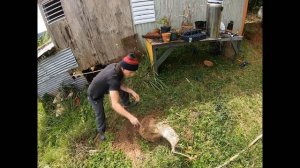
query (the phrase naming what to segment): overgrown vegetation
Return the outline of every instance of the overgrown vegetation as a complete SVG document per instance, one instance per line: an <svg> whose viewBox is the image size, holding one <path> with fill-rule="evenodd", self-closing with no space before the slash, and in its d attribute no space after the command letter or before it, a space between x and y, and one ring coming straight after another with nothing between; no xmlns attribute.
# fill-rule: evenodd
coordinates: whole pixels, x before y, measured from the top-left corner
<svg viewBox="0 0 300 168"><path fill-rule="evenodd" d="M249 0L248 5L248 13L257 13L257 12L262 5L263 7L263 0Z"/></svg>
<svg viewBox="0 0 300 168"><path fill-rule="evenodd" d="M38 48L44 45L45 44L46 44L51 41L50 35L49 35L47 31L44 33L43 34L43 35L38 38Z"/></svg>
<svg viewBox="0 0 300 168"><path fill-rule="evenodd" d="M176 131L180 138L177 149L196 158L192 160L170 153L170 146L166 143L153 143L145 141L141 138L138 140L143 153L143 158L139 163L138 167L195 167L199 168L216 167L244 148L262 132L262 49L260 43L249 43L246 39L242 44L242 53L234 62L208 52L209 45L205 43L197 45L197 52L192 52L190 48L186 47L177 48L167 60L161 65L159 77L155 77L149 69L149 63L147 59L143 60L136 76L126 81L128 85L136 90L140 94L141 102L129 111L141 118L156 111L162 120L166 120ZM86 90L79 91L70 98L62 101L64 108L62 115L56 117L54 113L53 96L45 95L38 103L38 161L39 167L82 167L132 167L132 162L123 152L112 147L116 136L116 132L128 121L114 112L111 108L107 96L104 105L106 110L107 124L107 139L97 148L93 140L96 134L94 113L86 98ZM241 167L262 167L262 144L261 140L227 166L232 168ZM210 68L204 67L202 61L206 59L212 61L214 66ZM66 86L62 91L65 98L72 89ZM246 59L250 64L241 69L240 62ZM92 155L88 151L98 149L99 151ZM80 98L80 104L76 106L76 97Z"/></svg>

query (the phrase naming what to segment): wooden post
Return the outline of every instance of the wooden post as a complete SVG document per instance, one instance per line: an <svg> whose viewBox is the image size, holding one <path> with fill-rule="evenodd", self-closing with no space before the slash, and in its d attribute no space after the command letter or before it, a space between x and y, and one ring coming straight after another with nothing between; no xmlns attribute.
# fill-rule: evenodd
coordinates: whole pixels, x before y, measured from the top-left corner
<svg viewBox="0 0 300 168"><path fill-rule="evenodd" d="M224 41L224 57L230 59L232 59L234 54L234 51L231 45L231 42L230 41L226 41L225 43Z"/></svg>
<svg viewBox="0 0 300 168"><path fill-rule="evenodd" d="M243 12L242 22L240 30L238 34L241 35L243 34L244 27L245 21L247 15L248 3L249 0L245 0Z"/></svg>
<svg viewBox="0 0 300 168"><path fill-rule="evenodd" d="M153 65L153 53L152 44L147 40L149 39L144 40L146 41L146 46L147 50L151 65Z"/></svg>

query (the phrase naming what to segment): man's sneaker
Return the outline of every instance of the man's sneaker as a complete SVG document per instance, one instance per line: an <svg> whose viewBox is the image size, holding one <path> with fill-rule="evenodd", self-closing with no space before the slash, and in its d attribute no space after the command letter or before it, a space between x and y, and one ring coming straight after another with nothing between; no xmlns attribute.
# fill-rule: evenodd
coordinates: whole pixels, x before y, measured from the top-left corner
<svg viewBox="0 0 300 168"><path fill-rule="evenodd" d="M104 134L102 133L103 134L98 133L96 137L94 139L94 143L96 144L101 143L101 142L106 140L106 138Z"/></svg>
<svg viewBox="0 0 300 168"><path fill-rule="evenodd" d="M106 138L104 134L99 134L99 139L102 141L106 140Z"/></svg>

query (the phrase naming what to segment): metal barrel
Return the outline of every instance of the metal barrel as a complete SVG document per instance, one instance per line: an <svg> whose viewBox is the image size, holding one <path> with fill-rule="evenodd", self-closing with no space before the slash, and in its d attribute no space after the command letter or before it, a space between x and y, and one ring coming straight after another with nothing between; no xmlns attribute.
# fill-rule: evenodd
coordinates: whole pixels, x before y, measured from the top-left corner
<svg viewBox="0 0 300 168"><path fill-rule="evenodd" d="M206 27L208 37L213 38L218 38L220 35L220 27L223 7L222 4L212 3L207 3L206 21L207 22Z"/></svg>

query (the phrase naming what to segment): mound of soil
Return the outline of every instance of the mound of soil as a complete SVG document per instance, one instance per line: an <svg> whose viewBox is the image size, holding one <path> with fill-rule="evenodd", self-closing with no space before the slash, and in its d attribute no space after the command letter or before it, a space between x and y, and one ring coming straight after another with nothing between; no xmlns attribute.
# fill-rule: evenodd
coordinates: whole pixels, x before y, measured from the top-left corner
<svg viewBox="0 0 300 168"><path fill-rule="evenodd" d="M155 116L151 115L144 117L141 122L142 127L139 128L139 134L145 139L152 142L158 141L161 137L161 136L158 131L158 130L155 125L156 125L157 121L157 117L156 119Z"/></svg>
<svg viewBox="0 0 300 168"><path fill-rule="evenodd" d="M138 167L139 163L143 160L144 157L139 144L138 141L141 137L152 142L156 141L160 138L159 134L155 132L155 125L159 114L153 113L150 115L146 116L141 120L140 120L143 127L138 128L133 126L129 121L126 121L126 122L123 128L119 130L116 134L116 137L113 143L114 150L115 149L122 150L126 155L128 158L132 160L132 166L134 167Z"/></svg>
<svg viewBox="0 0 300 168"><path fill-rule="evenodd" d="M138 160L142 158L142 155L140 147L138 143L138 137L137 128L133 127L133 126L130 122L126 122L125 126L117 133L115 141L113 142L113 146L115 149L119 149L123 151L126 155L130 159L132 160L132 164L135 165Z"/></svg>

